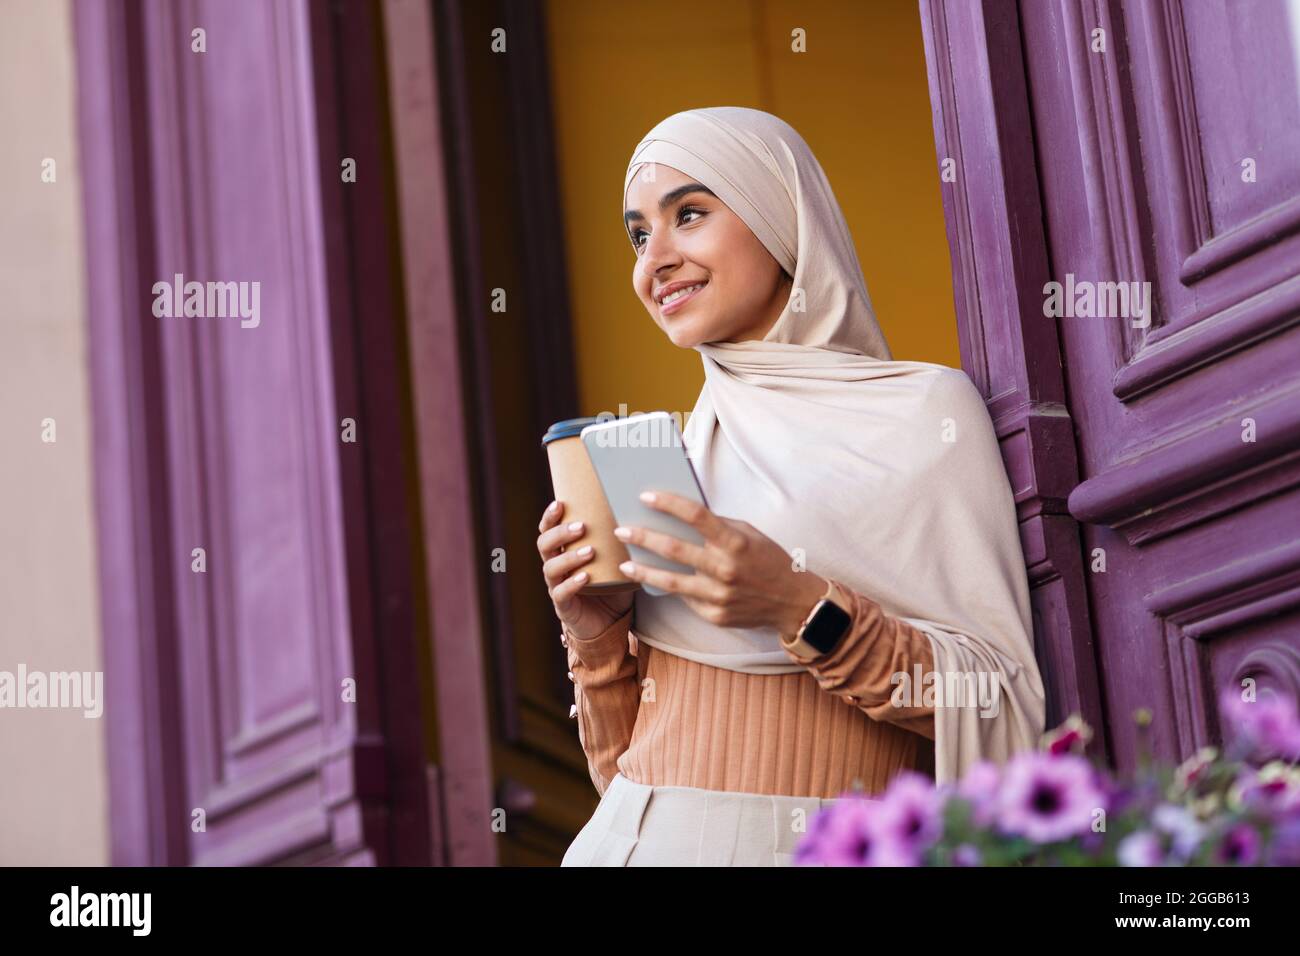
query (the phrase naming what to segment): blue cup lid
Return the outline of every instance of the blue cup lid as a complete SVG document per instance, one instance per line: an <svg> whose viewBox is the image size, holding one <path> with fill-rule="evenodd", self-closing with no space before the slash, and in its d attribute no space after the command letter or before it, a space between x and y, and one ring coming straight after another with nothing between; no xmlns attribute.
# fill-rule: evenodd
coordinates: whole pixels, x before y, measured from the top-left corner
<svg viewBox="0 0 1300 956"><path fill-rule="evenodd" d="M585 426L606 420L599 417L579 417L560 421L551 425L543 437L541 444L545 445L552 441L579 435Z"/></svg>

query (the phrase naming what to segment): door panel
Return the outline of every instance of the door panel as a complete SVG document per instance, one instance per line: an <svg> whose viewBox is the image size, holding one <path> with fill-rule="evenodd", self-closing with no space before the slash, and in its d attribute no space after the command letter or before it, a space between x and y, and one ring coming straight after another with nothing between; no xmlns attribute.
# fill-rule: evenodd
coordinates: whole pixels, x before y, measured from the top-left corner
<svg viewBox="0 0 1300 956"><path fill-rule="evenodd" d="M1248 224L1254 218L1276 210L1282 201L1300 195L1300 73L1297 69L1297 52L1300 48L1300 4L1290 0L1280 2L1201 0L1158 10L1171 21L1172 40L1186 43L1186 61L1178 66L1189 83L1198 137L1197 160L1204 170L1209 235L1219 238ZM1256 162L1259 189L1243 188L1241 161L1248 157Z"/></svg>

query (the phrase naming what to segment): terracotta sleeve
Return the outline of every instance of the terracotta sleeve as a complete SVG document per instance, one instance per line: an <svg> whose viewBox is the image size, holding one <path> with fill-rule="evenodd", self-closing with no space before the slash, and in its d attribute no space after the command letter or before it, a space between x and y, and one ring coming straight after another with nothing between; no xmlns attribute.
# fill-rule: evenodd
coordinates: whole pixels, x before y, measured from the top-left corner
<svg viewBox="0 0 1300 956"><path fill-rule="evenodd" d="M786 650L792 659L808 668L826 692L839 696L877 721L887 722L934 740L934 706L920 706L926 675L934 671L933 654L928 636L918 629L888 614L872 599L831 579L835 592L833 599L848 611L851 619L850 630L832 652L805 660ZM896 684L891 680L896 673L907 674L907 680ZM896 693L902 700L901 706L893 701Z"/></svg>
<svg viewBox="0 0 1300 956"><path fill-rule="evenodd" d="M568 665L574 685L576 714L580 741L587 757L590 775L599 794L603 795L606 788L618 771L617 760L628 748L635 727L640 695L637 673L637 660L630 650L629 637L632 607L597 636L585 639L576 638L566 628L562 628L567 648Z"/></svg>

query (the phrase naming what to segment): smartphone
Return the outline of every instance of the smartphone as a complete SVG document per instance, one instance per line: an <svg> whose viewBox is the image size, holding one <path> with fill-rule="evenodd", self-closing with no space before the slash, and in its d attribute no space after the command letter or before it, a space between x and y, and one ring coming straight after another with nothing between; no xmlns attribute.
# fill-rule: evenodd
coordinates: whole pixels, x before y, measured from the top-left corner
<svg viewBox="0 0 1300 956"><path fill-rule="evenodd" d="M646 490L671 492L708 506L675 419L665 411L627 416L585 426L581 432L581 437L618 525L649 528L698 545L705 543L702 535L684 521L651 507L640 500L639 495ZM627 546L631 558L638 563L684 574L694 574L694 568L671 560L630 542ZM646 593L659 597L670 592L643 583Z"/></svg>

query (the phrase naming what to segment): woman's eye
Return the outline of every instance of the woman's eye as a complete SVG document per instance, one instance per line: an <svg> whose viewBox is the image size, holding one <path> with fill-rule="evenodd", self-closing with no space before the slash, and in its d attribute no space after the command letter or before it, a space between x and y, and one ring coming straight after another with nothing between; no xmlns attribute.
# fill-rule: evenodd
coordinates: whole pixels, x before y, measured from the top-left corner
<svg viewBox="0 0 1300 956"><path fill-rule="evenodd" d="M681 224L683 217L689 214L695 214L701 216L706 214L705 210L694 207L687 206L679 210L678 215L678 224ZM630 237L635 250L639 251L642 247L642 243L639 238L646 231L642 229L638 229L631 232Z"/></svg>

